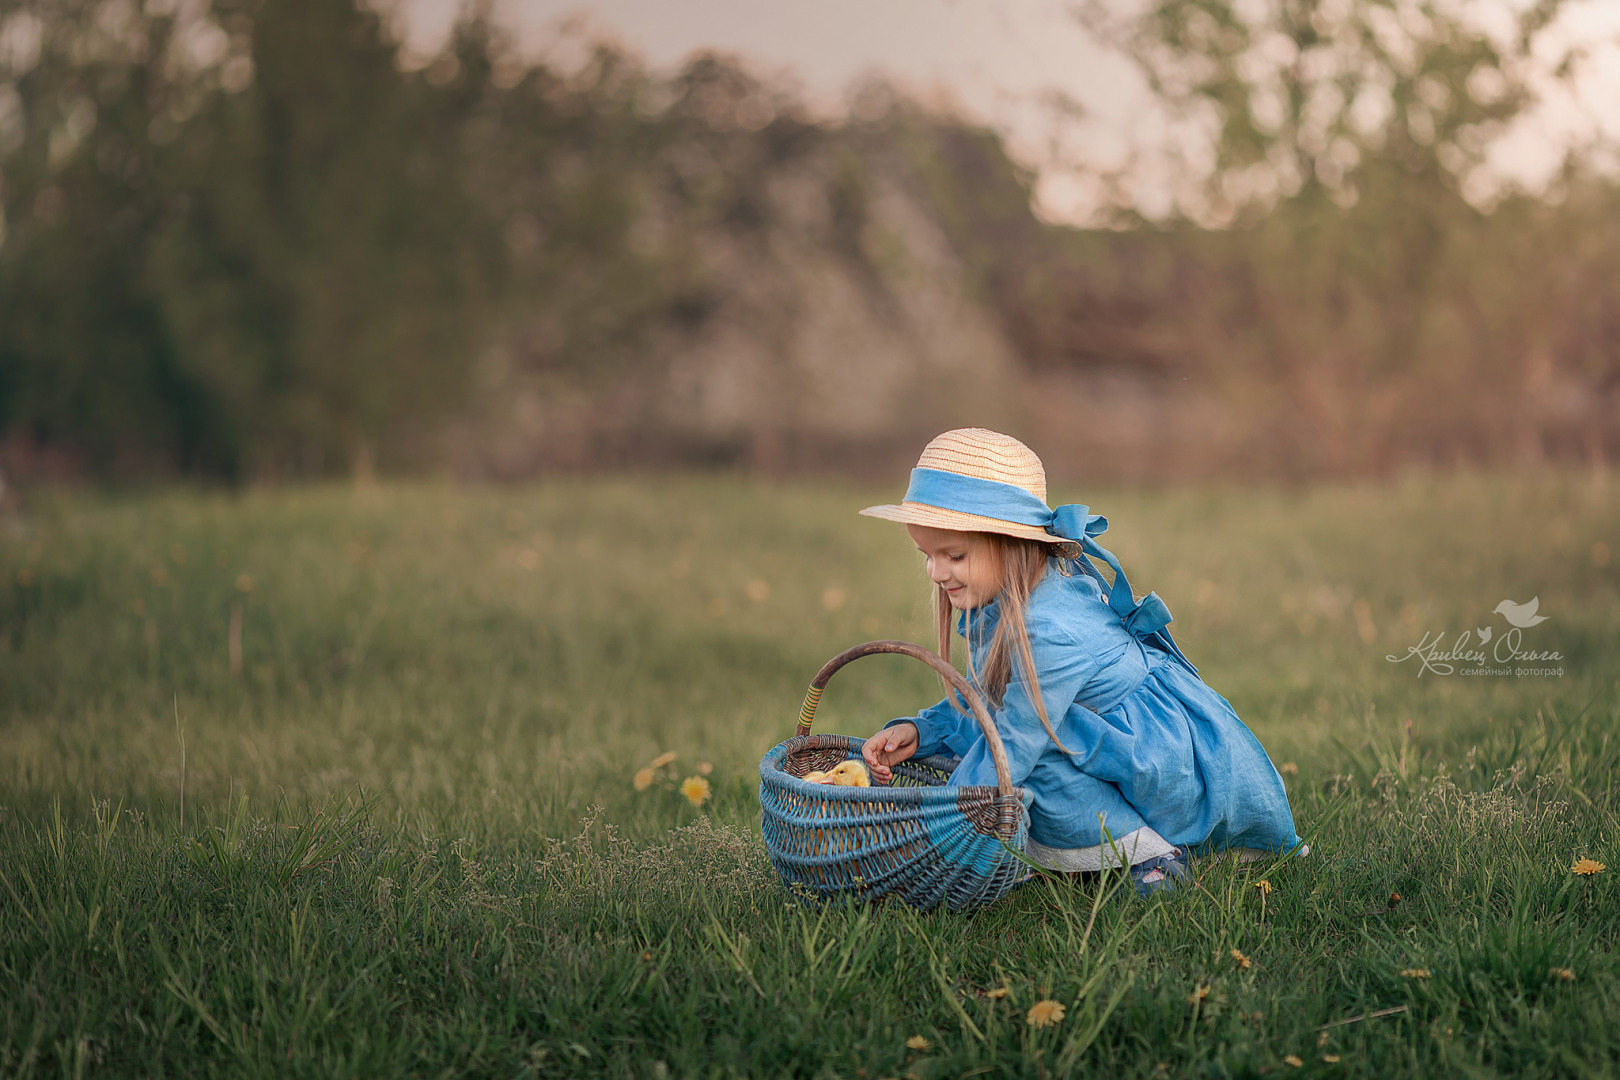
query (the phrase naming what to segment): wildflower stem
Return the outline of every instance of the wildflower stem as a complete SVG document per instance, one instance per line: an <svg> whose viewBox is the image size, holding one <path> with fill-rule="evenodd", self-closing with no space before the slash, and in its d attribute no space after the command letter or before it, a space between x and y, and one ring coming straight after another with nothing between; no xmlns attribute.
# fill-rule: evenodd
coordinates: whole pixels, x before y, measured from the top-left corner
<svg viewBox="0 0 1620 1080"><path fill-rule="evenodd" d="M1322 1031L1363 1021L1408 1012L1408 1005L1401 1005L1354 1016L1335 1021L1320 1026L1315 1030Z"/></svg>
<svg viewBox="0 0 1620 1080"><path fill-rule="evenodd" d="M982 1043L985 1039L984 1034L968 1015L957 998L957 994L938 963L931 958L930 963L930 971L943 996L946 1003L957 1016L967 1031L976 1039Z"/></svg>

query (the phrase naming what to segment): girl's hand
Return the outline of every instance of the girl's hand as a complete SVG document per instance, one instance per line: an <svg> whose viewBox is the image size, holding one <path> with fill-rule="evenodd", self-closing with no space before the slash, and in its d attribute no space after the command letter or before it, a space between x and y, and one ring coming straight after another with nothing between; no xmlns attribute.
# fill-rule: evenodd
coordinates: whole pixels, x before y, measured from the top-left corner
<svg viewBox="0 0 1620 1080"><path fill-rule="evenodd" d="M894 725L881 730L865 741L862 750L862 755L872 774L873 779L883 785L888 785L893 777L890 766L911 758L917 750L919 743L919 732L915 725L909 722Z"/></svg>

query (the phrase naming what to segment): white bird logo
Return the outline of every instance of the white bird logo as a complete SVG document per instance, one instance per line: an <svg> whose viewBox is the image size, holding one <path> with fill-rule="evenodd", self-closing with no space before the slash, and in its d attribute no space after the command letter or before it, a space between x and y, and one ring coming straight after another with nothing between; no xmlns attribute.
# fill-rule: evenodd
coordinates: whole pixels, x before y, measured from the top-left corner
<svg viewBox="0 0 1620 1080"><path fill-rule="evenodd" d="M1505 599L1494 609L1494 613L1502 614L1514 627L1524 628L1535 626L1549 617L1536 615L1539 601L1539 595L1523 605Z"/></svg>
<svg viewBox="0 0 1620 1080"><path fill-rule="evenodd" d="M1488 644L1491 639L1494 630L1489 626L1476 628L1476 632L1479 638L1480 644Z"/></svg>

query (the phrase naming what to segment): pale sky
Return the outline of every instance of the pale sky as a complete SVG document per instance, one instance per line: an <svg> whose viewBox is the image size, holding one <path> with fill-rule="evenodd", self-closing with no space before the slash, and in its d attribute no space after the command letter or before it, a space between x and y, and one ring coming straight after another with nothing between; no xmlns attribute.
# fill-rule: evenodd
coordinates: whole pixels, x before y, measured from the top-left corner
<svg viewBox="0 0 1620 1080"><path fill-rule="evenodd" d="M516 32L525 54L567 62L564 41L585 35L610 38L640 54L656 72L673 73L692 53L707 49L739 55L757 73L794 84L813 111L836 116L852 83L876 72L928 100L945 100L1003 132L1015 157L1038 171L1037 209L1053 220L1082 220L1089 206L1084 189L1067 178L1060 162L1066 157L1106 166L1121 163L1127 148L1165 138L1166 128L1132 65L1089 40L1062 0L592 0L496 0L496 17ZM1580 43L1591 57L1573 93L1550 89L1549 103L1497 144L1491 158L1493 172L1535 190L1561 159L1557 147L1601 132L1612 145L1620 145L1620 0L1581 0L1571 6L1548 43ZM411 49L428 54L443 44L459 8L459 0L396 0ZM1502 25L1502 8L1522 6L1523 0L1470 0L1483 26ZM1049 104L1054 90L1083 105L1088 117L1082 124L1067 119Z"/></svg>

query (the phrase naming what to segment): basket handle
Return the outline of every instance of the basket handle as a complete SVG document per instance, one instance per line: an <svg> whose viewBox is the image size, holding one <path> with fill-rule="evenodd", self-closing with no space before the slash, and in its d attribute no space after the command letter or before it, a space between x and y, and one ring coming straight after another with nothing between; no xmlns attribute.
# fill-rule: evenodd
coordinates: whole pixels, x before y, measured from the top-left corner
<svg viewBox="0 0 1620 1080"><path fill-rule="evenodd" d="M981 697L961 674L937 654L921 646L903 640L876 640L853 646L829 660L815 676L806 695L801 711L797 734L802 737L810 733L814 715L822 693L833 674L852 661L869 655L891 653L909 656L922 661L934 668L969 705L988 742L996 774L998 796L1012 798L1010 770L1003 743Z"/></svg>

